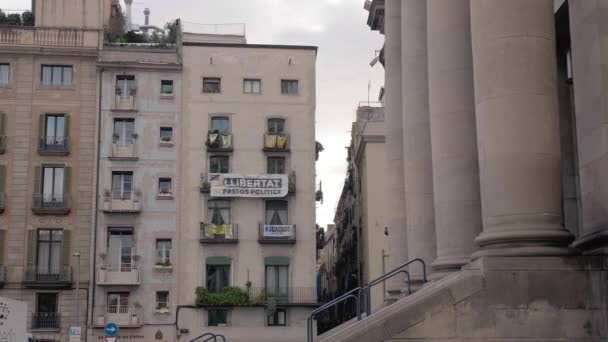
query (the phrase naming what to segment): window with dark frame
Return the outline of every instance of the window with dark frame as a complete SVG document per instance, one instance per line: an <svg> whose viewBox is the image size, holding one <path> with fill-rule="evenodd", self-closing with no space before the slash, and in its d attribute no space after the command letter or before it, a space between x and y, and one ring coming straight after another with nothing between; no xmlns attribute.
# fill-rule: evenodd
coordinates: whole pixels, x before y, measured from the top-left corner
<svg viewBox="0 0 608 342"><path fill-rule="evenodd" d="M267 160L267 173L270 174L285 174L286 166L286 161L285 157L268 157Z"/></svg>
<svg viewBox="0 0 608 342"><path fill-rule="evenodd" d="M219 225L230 224L231 202L227 200L208 200L208 217L211 218L211 223L215 225Z"/></svg>
<svg viewBox="0 0 608 342"><path fill-rule="evenodd" d="M156 310L159 311L165 311L163 312L169 311L169 292L167 291L157 291L156 294Z"/></svg>
<svg viewBox="0 0 608 342"><path fill-rule="evenodd" d="M265 289L267 296L272 297L278 302L286 302L288 297L288 283L289 265L266 265L265 270Z"/></svg>
<svg viewBox="0 0 608 342"><path fill-rule="evenodd" d="M130 292L109 292L107 295L107 312L110 314L121 314L129 312Z"/></svg>
<svg viewBox="0 0 608 342"><path fill-rule="evenodd" d="M268 225L284 225L288 224L288 206L287 201L277 200L267 200L265 206L266 204L265 215L265 223Z"/></svg>
<svg viewBox="0 0 608 342"><path fill-rule="evenodd" d="M213 132L217 131L222 134L228 134L230 131L230 121L228 117L221 116L211 117L210 131Z"/></svg>
<svg viewBox="0 0 608 342"><path fill-rule="evenodd" d="M172 179L170 178L159 178L159 194L162 195L171 195L172 193Z"/></svg>
<svg viewBox="0 0 608 342"><path fill-rule="evenodd" d="M221 91L221 79L219 78L204 77L203 80L203 93L220 93Z"/></svg>
<svg viewBox="0 0 608 342"><path fill-rule="evenodd" d="M210 156L210 173L228 173L229 171L229 158L228 156L218 155L213 155L215 156Z"/></svg>
<svg viewBox="0 0 608 342"><path fill-rule="evenodd" d="M37 249L36 253L37 257L37 274L43 274L47 275L56 274L60 274L63 262L62 257L62 250L64 233L62 229L39 229L37 239Z"/></svg>
<svg viewBox="0 0 608 342"><path fill-rule="evenodd" d="M261 80L259 79L244 79L243 82L243 92L247 94L260 94L261 92Z"/></svg>
<svg viewBox="0 0 608 342"><path fill-rule="evenodd" d="M1 65L0 63L0 86L5 86L9 84L10 76L10 64L6 63L2 63Z"/></svg>
<svg viewBox="0 0 608 342"><path fill-rule="evenodd" d="M171 266L171 253L172 243L171 239L156 239L156 246L157 256L156 265L163 266Z"/></svg>
<svg viewBox="0 0 608 342"><path fill-rule="evenodd" d="M173 80L161 80L161 94L166 95L172 95L173 93Z"/></svg>
<svg viewBox="0 0 608 342"><path fill-rule="evenodd" d="M297 95L299 91L299 84L298 80L281 80L281 94L286 95Z"/></svg>
<svg viewBox="0 0 608 342"><path fill-rule="evenodd" d="M41 81L42 85L47 86L69 86L72 84L73 76L73 66L69 65L41 65Z"/></svg>
<svg viewBox="0 0 608 342"><path fill-rule="evenodd" d="M228 315L227 309L209 309L208 312L208 326L212 326L227 325L228 323L227 317Z"/></svg>
<svg viewBox="0 0 608 342"><path fill-rule="evenodd" d="M223 288L229 286L230 276L230 264L206 264L206 286L207 290L211 293L221 293Z"/></svg>
<svg viewBox="0 0 608 342"><path fill-rule="evenodd" d="M161 142L166 143L171 143L173 140L173 128L171 127L160 127L160 136Z"/></svg>
<svg viewBox="0 0 608 342"><path fill-rule="evenodd" d="M273 119L268 119L268 134L280 134L284 133L285 129L285 119L275 118L271 118Z"/></svg>
<svg viewBox="0 0 608 342"><path fill-rule="evenodd" d="M44 206L44 203L60 202L64 200L64 187L65 167L61 166L42 166L42 201Z"/></svg>
<svg viewBox="0 0 608 342"><path fill-rule="evenodd" d="M283 308L278 308L276 309L275 309L274 313L268 315L268 326L286 326L287 324L287 310Z"/></svg>
<svg viewBox="0 0 608 342"><path fill-rule="evenodd" d="M133 197L133 171L112 171L112 198L116 200L131 200Z"/></svg>
<svg viewBox="0 0 608 342"><path fill-rule="evenodd" d="M36 310L34 318L33 326L38 329L51 328L56 328L59 326L58 313L58 293L37 293Z"/></svg>

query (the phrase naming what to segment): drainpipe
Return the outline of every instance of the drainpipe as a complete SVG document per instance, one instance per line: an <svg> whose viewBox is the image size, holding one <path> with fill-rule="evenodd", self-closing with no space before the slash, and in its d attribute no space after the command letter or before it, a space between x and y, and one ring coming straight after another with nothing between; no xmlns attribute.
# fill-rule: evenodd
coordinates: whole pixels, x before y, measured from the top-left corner
<svg viewBox="0 0 608 342"><path fill-rule="evenodd" d="M94 320L94 314L96 287L96 255L97 247L96 242L98 217L97 213L99 193L99 172L100 168L99 163L100 158L101 130L102 100L102 81L104 70L103 66L98 72L98 109L96 126L97 124L97 142L94 161L95 165L94 167L95 171L94 175L95 177L95 187L92 210L93 220L93 233L91 237L92 253L89 264L90 264L90 274L91 284L90 286L92 295L89 298L90 316L89 318L90 326L93 326Z"/></svg>

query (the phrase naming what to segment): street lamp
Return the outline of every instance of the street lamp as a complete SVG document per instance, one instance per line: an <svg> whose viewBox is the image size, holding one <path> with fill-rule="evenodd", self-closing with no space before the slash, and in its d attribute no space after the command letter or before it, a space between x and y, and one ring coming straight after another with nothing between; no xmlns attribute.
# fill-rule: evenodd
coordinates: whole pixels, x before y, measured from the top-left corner
<svg viewBox="0 0 608 342"><path fill-rule="evenodd" d="M76 251L73 255L77 260L76 282L76 322L75 326L79 326L78 320L79 316L79 285L80 265L80 252Z"/></svg>

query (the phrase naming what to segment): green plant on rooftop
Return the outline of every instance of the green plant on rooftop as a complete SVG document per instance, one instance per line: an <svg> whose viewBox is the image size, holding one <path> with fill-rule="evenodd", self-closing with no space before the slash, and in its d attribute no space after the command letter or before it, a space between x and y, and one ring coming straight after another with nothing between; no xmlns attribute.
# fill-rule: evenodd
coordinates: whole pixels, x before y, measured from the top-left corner
<svg viewBox="0 0 608 342"><path fill-rule="evenodd" d="M34 26L34 14L30 11L26 11L22 13L12 13L8 14L4 12L0 8L0 25L15 26Z"/></svg>

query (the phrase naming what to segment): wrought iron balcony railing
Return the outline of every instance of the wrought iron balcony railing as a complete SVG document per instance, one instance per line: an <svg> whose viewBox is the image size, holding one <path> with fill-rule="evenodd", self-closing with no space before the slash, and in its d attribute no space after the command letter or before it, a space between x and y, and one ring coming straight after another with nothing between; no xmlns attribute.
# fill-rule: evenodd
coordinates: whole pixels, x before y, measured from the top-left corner
<svg viewBox="0 0 608 342"><path fill-rule="evenodd" d="M229 152L233 151L233 135L228 133L209 132L207 136L206 146L208 151L218 151Z"/></svg>
<svg viewBox="0 0 608 342"><path fill-rule="evenodd" d="M59 266L47 266L27 265L24 271L23 282L26 287L67 287L72 285L72 267L67 265Z"/></svg>
<svg viewBox="0 0 608 342"><path fill-rule="evenodd" d="M137 306L109 305L104 306L96 306L93 312L93 325L97 327L104 327L107 323L112 322L116 323L120 327L141 327L143 324L142 317L142 308Z"/></svg>
<svg viewBox="0 0 608 342"><path fill-rule="evenodd" d="M125 286L132 285L140 285L140 268L134 263L126 265L112 266L102 266L98 267L97 272L97 281L98 285L121 285Z"/></svg>
<svg viewBox="0 0 608 342"><path fill-rule="evenodd" d="M69 137L44 136L39 138L38 151L40 155L65 155L69 154Z"/></svg>
<svg viewBox="0 0 608 342"><path fill-rule="evenodd" d="M32 197L32 212L39 214L65 214L69 213L71 206L71 198L69 194L48 194L34 193Z"/></svg>
<svg viewBox="0 0 608 342"><path fill-rule="evenodd" d="M32 329L60 329L60 319L61 315L57 312L34 312L32 315Z"/></svg>
<svg viewBox="0 0 608 342"><path fill-rule="evenodd" d="M135 147L135 139L130 143L125 144L117 143L112 143L111 150L110 159L122 160L136 160L137 158Z"/></svg>
<svg viewBox="0 0 608 342"><path fill-rule="evenodd" d="M238 224L229 224L217 225L210 223L201 223L201 228L200 242L205 243L234 243L238 242Z"/></svg>

